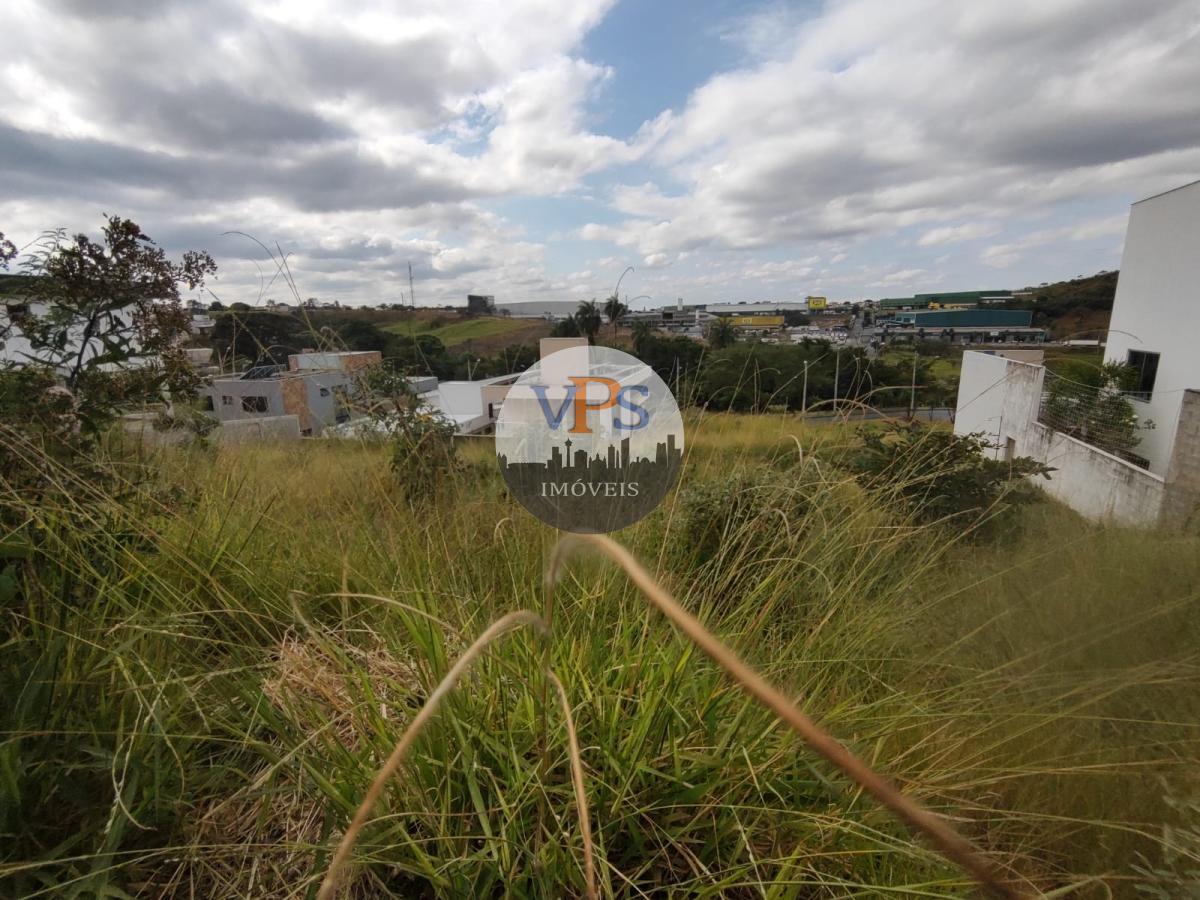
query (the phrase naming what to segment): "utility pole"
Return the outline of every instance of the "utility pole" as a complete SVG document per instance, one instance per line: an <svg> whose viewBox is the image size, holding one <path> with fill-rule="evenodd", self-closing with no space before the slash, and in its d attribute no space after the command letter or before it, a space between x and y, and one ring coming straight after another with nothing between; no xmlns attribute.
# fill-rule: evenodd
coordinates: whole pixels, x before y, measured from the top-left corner
<svg viewBox="0 0 1200 900"><path fill-rule="evenodd" d="M833 385L833 400L832 404L835 415L837 410L839 380L840 372L840 348L835 354L835 377Z"/></svg>
<svg viewBox="0 0 1200 900"><path fill-rule="evenodd" d="M915 416L915 395L918 353L914 351L914 356L912 370L912 376L910 393L909 420L912 421Z"/></svg>

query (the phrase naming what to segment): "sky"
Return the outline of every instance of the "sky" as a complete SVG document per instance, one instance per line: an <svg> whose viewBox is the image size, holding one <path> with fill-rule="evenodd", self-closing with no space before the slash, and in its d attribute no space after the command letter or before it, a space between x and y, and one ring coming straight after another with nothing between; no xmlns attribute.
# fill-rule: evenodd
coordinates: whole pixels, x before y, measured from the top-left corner
<svg viewBox="0 0 1200 900"><path fill-rule="evenodd" d="M0 36L0 229L19 247L51 227L98 234L104 213L130 217L170 252L207 249L221 267L205 298L254 303L292 299L260 243L284 251L298 293L348 304L409 302L407 266L412 265L417 305L463 304L468 293L494 294L498 302L603 299L627 269L619 291L636 307L686 302L880 298L928 291L1017 288L1118 267L1130 202L1200 178L1200 5L1193 0L842 0L786 3L725 0L408 0L401 2L181 0L8 0Z"/></svg>

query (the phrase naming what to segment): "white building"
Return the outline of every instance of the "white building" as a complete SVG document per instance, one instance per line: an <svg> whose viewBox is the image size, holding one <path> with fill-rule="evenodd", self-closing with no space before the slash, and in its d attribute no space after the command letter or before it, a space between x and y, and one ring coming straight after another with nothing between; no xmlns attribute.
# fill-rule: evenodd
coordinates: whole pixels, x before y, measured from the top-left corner
<svg viewBox="0 0 1200 900"><path fill-rule="evenodd" d="M1200 303L1200 181L1134 203L1131 212L1106 349L1106 361L1136 368L1140 382L1125 396L1138 417L1138 443L1130 452L1108 453L1088 442L1086 434L1070 435L1046 413L1042 392L1048 381L1041 365L984 353L964 353L955 422L956 434L982 433L990 439L994 457L1030 456L1056 468L1049 483L1041 482L1049 492L1088 517L1140 525L1193 526L1200 523Z"/></svg>
<svg viewBox="0 0 1200 900"><path fill-rule="evenodd" d="M1154 428L1144 431L1137 452L1148 460L1150 472L1166 477L1172 456L1185 389L1200 388L1200 180L1132 204L1105 356L1106 361L1131 365L1141 373L1140 391L1129 396L1140 419L1152 421Z"/></svg>

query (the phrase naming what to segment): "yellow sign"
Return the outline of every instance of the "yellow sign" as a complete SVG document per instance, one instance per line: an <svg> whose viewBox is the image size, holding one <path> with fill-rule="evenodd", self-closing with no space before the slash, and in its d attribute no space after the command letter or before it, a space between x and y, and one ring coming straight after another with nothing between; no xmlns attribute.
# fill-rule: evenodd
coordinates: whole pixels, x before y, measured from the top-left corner
<svg viewBox="0 0 1200 900"><path fill-rule="evenodd" d="M826 309L828 305L827 297L810 296L806 298L809 310Z"/></svg>
<svg viewBox="0 0 1200 900"><path fill-rule="evenodd" d="M730 316L730 323L737 327L754 327L771 328L782 327L784 324L784 316L758 315L746 315L736 316Z"/></svg>

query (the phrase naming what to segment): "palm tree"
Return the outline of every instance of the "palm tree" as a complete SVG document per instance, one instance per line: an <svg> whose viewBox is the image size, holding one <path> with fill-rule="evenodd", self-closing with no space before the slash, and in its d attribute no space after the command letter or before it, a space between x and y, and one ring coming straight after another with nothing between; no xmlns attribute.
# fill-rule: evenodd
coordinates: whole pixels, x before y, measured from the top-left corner
<svg viewBox="0 0 1200 900"><path fill-rule="evenodd" d="M635 355L644 356L647 349L654 330L650 323L644 319L638 319L634 321L631 330Z"/></svg>
<svg viewBox="0 0 1200 900"><path fill-rule="evenodd" d="M599 307L594 299L580 303L574 317L581 333L587 336L589 343L594 343L597 334L602 324L602 315Z"/></svg>
<svg viewBox="0 0 1200 900"><path fill-rule="evenodd" d="M627 307L622 303L617 295L614 294L606 299L603 307L604 313L611 324L613 333L615 334L617 320L627 311Z"/></svg>
<svg viewBox="0 0 1200 900"><path fill-rule="evenodd" d="M706 337L710 347L715 350L723 349L735 343L737 339L735 328L726 317L716 316L707 324Z"/></svg>

